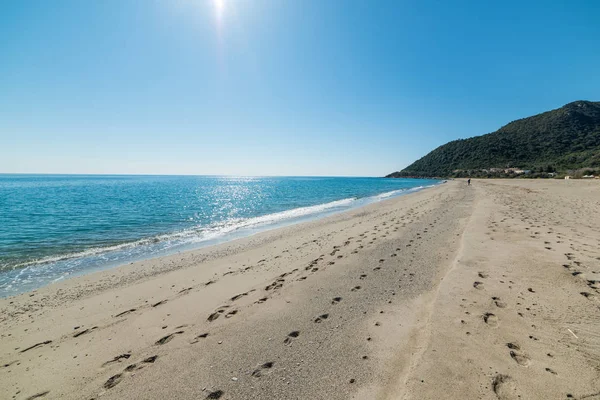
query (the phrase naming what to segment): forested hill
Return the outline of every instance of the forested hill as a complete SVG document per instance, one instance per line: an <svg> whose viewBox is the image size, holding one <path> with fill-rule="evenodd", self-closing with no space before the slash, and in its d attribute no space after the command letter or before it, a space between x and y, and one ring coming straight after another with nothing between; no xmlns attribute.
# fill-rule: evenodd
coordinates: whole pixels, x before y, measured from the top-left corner
<svg viewBox="0 0 600 400"><path fill-rule="evenodd" d="M560 108L530 117L513 121L495 132L472 138L453 141L439 147L399 172L388 175L388 177L412 176L417 177L430 177L484 175L508 169L532 171L564 171L585 168L600 169L600 102L575 101Z"/></svg>

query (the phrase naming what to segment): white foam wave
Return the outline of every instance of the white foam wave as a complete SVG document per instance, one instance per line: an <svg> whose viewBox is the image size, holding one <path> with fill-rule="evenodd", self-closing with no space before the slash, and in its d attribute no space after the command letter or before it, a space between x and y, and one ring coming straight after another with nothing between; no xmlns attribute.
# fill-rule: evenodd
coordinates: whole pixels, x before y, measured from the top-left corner
<svg viewBox="0 0 600 400"><path fill-rule="evenodd" d="M407 191L407 189L403 188L405 189L401 189L388 192L382 193L374 197L375 200L381 200L393 197Z"/></svg>
<svg viewBox="0 0 600 400"><path fill-rule="evenodd" d="M285 220L297 218L317 214L338 208L346 208L352 205L352 203L356 201L356 198L348 198L340 200L318 205L298 208L281 212L256 217L241 221L231 226L232 230L259 225L274 223Z"/></svg>
<svg viewBox="0 0 600 400"><path fill-rule="evenodd" d="M135 249L149 248L154 245L160 247L160 250L167 250L178 245L187 245L205 242L222 238L239 230L258 230L262 227L284 223L343 210L380 201L403 194L416 191L436 185L414 187L409 189L404 188L361 199L353 197L322 204L298 208L246 219L233 219L207 226L200 226L125 243L102 247L95 247L81 251L46 257L12 266L12 269L25 269L32 267L75 259L82 259L92 257L103 257L106 253L123 252Z"/></svg>
<svg viewBox="0 0 600 400"><path fill-rule="evenodd" d="M289 210L247 219L234 219L206 227L198 227L142 239L136 241L102 247L95 247L81 251L46 257L15 265L12 269L17 269L63 261L71 259L98 256L106 253L115 252L166 242L176 242L180 244L189 244L212 240L241 229L273 224L287 220L309 216L337 209L349 208L356 198L348 198L332 202Z"/></svg>

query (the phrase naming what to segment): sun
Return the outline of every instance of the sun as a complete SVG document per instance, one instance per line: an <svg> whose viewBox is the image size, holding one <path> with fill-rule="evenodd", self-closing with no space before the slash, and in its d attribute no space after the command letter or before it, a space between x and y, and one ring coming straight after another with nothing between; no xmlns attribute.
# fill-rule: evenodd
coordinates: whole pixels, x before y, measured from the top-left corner
<svg viewBox="0 0 600 400"><path fill-rule="evenodd" d="M225 9L225 6L226 0L212 0L215 10L217 19L220 20L221 20L222 17Z"/></svg>

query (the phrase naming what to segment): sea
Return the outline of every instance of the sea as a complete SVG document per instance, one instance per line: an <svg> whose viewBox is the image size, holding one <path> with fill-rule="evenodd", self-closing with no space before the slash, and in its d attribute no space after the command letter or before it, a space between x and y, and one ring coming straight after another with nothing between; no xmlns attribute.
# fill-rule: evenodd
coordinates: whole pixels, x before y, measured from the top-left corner
<svg viewBox="0 0 600 400"><path fill-rule="evenodd" d="M72 277L141 260L217 244L271 229L327 216L436 185L438 180L337 177L243 177L219 176L46 175L0 174L0 298L28 291Z"/></svg>

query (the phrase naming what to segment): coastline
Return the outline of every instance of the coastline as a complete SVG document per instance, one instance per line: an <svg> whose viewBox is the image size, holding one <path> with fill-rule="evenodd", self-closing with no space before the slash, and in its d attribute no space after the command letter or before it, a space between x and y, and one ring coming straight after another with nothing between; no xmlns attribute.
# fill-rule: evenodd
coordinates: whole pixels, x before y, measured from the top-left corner
<svg viewBox="0 0 600 400"><path fill-rule="evenodd" d="M206 225L193 225L181 230L158 232L153 236L145 236L131 241L119 242L109 245L91 246L75 252L57 253L37 259L33 259L0 272L0 298L10 297L21 293L26 293L57 282L134 263L217 245L253 235L270 230L316 220L356 209L391 198L405 195L441 184L441 181L420 180L421 186L407 187L361 197L350 197L278 211L230 221L219 221Z"/></svg>
<svg viewBox="0 0 600 400"><path fill-rule="evenodd" d="M314 221L271 230L223 244L141 262L75 278L28 293L1 300L0 397L26 399L39 394L39 398L193 398L254 399L265 398L392 399L478 398L491 399L579 397L600 392L598 367L600 342L597 287L600 237L598 216L593 214L600 189L588 181L567 187L561 182L475 181L469 189L458 180Z"/></svg>
<svg viewBox="0 0 600 400"><path fill-rule="evenodd" d="M241 254L248 251L257 249L273 241L288 237L292 237L300 232L318 230L324 225L334 224L354 218L365 212L374 212L380 204L387 205L400 200L408 195L412 195L439 187L443 182L430 186L410 189L403 193L383 198L373 202L346 210L340 211L324 216L315 216L302 222L294 222L258 231L254 233L217 243L190 249L182 250L166 255L150 257L135 261L84 273L31 290L22 292L11 296L0 297L0 310L4 303L17 299L31 297L32 293L43 299L44 304L54 303L59 305L66 292L74 291L77 298L88 296L105 290L135 283L142 280L155 277L181 269L196 267L204 263L219 261L222 257ZM73 293L65 296L72 297Z"/></svg>

